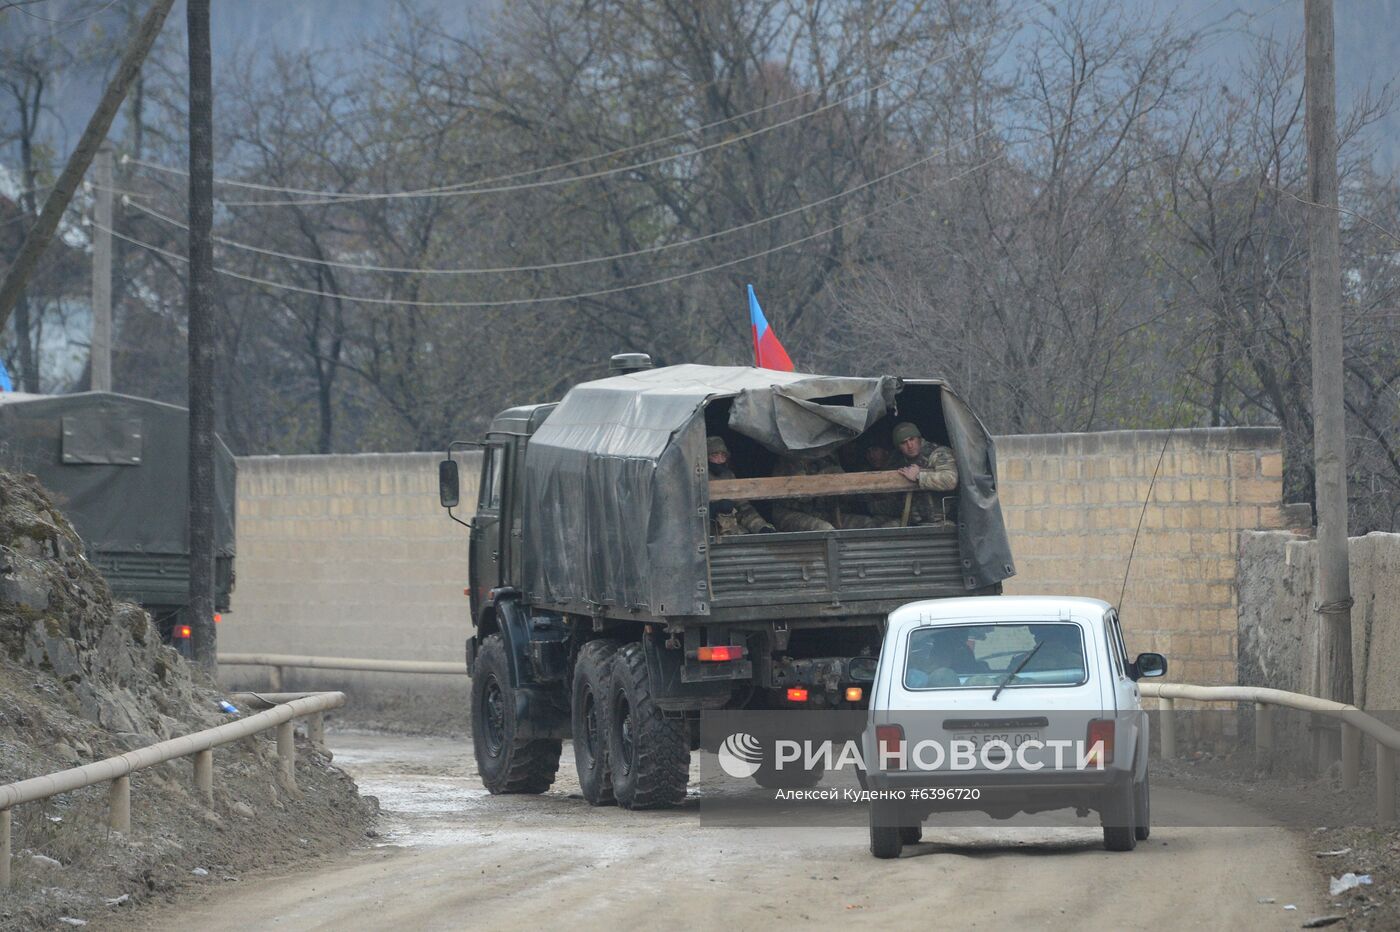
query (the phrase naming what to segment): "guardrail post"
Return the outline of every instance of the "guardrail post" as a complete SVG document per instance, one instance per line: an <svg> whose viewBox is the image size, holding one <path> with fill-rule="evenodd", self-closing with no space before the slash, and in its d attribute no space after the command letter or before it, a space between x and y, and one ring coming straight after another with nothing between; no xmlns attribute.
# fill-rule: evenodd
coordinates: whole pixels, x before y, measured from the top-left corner
<svg viewBox="0 0 1400 932"><path fill-rule="evenodd" d="M294 728L293 719L278 724L277 729L277 753L282 774L289 787L295 787L295 761Z"/></svg>
<svg viewBox="0 0 1400 932"><path fill-rule="evenodd" d="M307 727L308 739L313 746L320 748L325 748L325 735L324 712L312 712L308 718Z"/></svg>
<svg viewBox="0 0 1400 932"><path fill-rule="evenodd" d="M1396 789L1396 773L1395 769L1396 751L1377 742L1377 765L1376 769L1377 789L1377 820L1379 824L1384 825L1394 822L1396 817L1395 793Z"/></svg>
<svg viewBox="0 0 1400 932"><path fill-rule="evenodd" d="M283 688L283 668L280 666L271 666L269 676L270 692L280 692Z"/></svg>
<svg viewBox="0 0 1400 932"><path fill-rule="evenodd" d="M130 776L120 776L111 781L109 792L109 826L113 830L125 833L130 833Z"/></svg>
<svg viewBox="0 0 1400 932"><path fill-rule="evenodd" d="M206 749L195 753L194 758L194 781L199 794L206 804L213 804L213 749Z"/></svg>
<svg viewBox="0 0 1400 932"><path fill-rule="evenodd" d="M0 810L0 889L8 889L11 885L11 838L12 816L11 809Z"/></svg>
<svg viewBox="0 0 1400 932"><path fill-rule="evenodd" d="M1274 745L1274 735L1272 710L1266 703L1256 702L1254 706L1255 712L1255 747L1257 755L1272 750Z"/></svg>
<svg viewBox="0 0 1400 932"><path fill-rule="evenodd" d="M1344 788L1353 789L1359 786L1359 779L1361 748L1361 737L1360 730L1349 722L1343 721L1341 725L1342 760L1342 779Z"/></svg>
<svg viewBox="0 0 1400 932"><path fill-rule="evenodd" d="M1166 697L1159 697L1161 728L1161 754L1164 759L1173 759L1176 755L1176 724L1174 716L1174 700Z"/></svg>

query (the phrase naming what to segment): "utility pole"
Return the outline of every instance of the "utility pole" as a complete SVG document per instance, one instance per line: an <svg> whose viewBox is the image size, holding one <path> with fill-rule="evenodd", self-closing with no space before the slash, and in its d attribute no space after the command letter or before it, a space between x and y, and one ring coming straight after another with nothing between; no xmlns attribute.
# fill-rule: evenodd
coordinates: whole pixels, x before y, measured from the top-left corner
<svg viewBox="0 0 1400 932"><path fill-rule="evenodd" d="M108 392L112 390L111 352L112 342L112 238L109 231L113 228L113 164L111 147L103 143L94 160L95 187L92 276L92 327L90 345L90 387L92 391Z"/></svg>
<svg viewBox="0 0 1400 932"><path fill-rule="evenodd" d="M188 270L187 291L188 315L189 488L189 607L194 659L212 676L217 672L216 629L214 623L214 538L213 515L214 493L214 330L212 316L213 269L212 260L212 74L210 34L210 0L187 0L187 22L189 65L189 116Z"/></svg>
<svg viewBox="0 0 1400 932"><path fill-rule="evenodd" d="M1309 199L1307 217L1310 275L1314 449L1318 525L1317 684L1321 697L1351 704L1353 697L1347 493L1337 161L1333 0L1305 0L1306 65L1305 80ZM1333 759L1335 747L1327 749L1327 759Z"/></svg>
<svg viewBox="0 0 1400 932"><path fill-rule="evenodd" d="M174 0L156 0L152 4L125 52L118 68L46 201L38 219L27 233L19 252L0 286L0 330L7 324L12 311L23 294L28 279L51 240L60 220L99 147L106 138L112 121L130 85L134 81L170 10Z"/></svg>

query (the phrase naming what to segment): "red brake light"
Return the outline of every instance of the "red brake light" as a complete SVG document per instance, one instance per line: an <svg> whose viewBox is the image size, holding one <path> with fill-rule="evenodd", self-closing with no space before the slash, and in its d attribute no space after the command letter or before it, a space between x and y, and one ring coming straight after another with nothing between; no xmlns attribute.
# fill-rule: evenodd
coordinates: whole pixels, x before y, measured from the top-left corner
<svg viewBox="0 0 1400 932"><path fill-rule="evenodd" d="M1087 743L1089 751L1085 759L1092 765L1105 767L1113 763L1115 723L1112 719L1096 719L1090 721L1087 728ZM1094 746L1102 742L1103 758L1100 763Z"/></svg>
<svg viewBox="0 0 1400 932"><path fill-rule="evenodd" d="M180 625L175 628L174 637L181 639L187 639L191 638L192 634L191 626L187 625Z"/></svg>
<svg viewBox="0 0 1400 932"><path fill-rule="evenodd" d="M792 687L787 689L787 699L791 702L806 702L808 699L808 689L804 687Z"/></svg>
<svg viewBox="0 0 1400 932"><path fill-rule="evenodd" d="M697 649L697 660L704 662L720 662L738 660L743 658L746 652L746 648L742 646L728 645L714 646L701 647Z"/></svg>
<svg viewBox="0 0 1400 932"><path fill-rule="evenodd" d="M880 769L889 770L904 770L903 753L904 733L902 725L896 724L876 725L877 764Z"/></svg>
<svg viewBox="0 0 1400 932"><path fill-rule="evenodd" d="M220 613L215 613L213 617L215 625L221 623L222 617Z"/></svg>

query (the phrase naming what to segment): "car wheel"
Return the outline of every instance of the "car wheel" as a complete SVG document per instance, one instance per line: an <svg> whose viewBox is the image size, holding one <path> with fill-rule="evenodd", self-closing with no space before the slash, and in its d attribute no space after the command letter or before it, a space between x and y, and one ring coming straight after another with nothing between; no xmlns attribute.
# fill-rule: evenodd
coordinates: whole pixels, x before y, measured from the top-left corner
<svg viewBox="0 0 1400 932"><path fill-rule="evenodd" d="M1135 814L1134 825L1135 837L1137 841L1146 841L1150 835L1150 789L1149 776L1145 771L1143 779L1137 786L1135 790Z"/></svg>
<svg viewBox="0 0 1400 932"><path fill-rule="evenodd" d="M897 826L879 824L876 807L872 805L870 809L870 852L876 859L894 859L899 857L902 852L903 842L901 837L902 829Z"/></svg>
<svg viewBox="0 0 1400 932"><path fill-rule="evenodd" d="M608 639L597 639L584 644L576 661L571 702L573 746L577 773L582 795L593 806L615 804L615 799L607 755L607 707L613 658L621 646L619 642Z"/></svg>
<svg viewBox="0 0 1400 932"><path fill-rule="evenodd" d="M519 737L514 690L510 686L505 646L499 634L485 638L479 653L471 692L473 740L476 763L482 783L491 794L539 794L547 791L555 779L562 747L561 740L547 739L526 740Z"/></svg>
<svg viewBox="0 0 1400 932"><path fill-rule="evenodd" d="M629 810L663 808L678 804L685 799L690 763L690 732L684 718L665 714L654 701L643 646L639 643L630 643L620 649L613 659L608 705L608 761L615 798L619 805Z"/></svg>
<svg viewBox="0 0 1400 932"><path fill-rule="evenodd" d="M922 825L913 825L899 827L900 841L905 845L911 845L919 843L922 838Z"/></svg>
<svg viewBox="0 0 1400 932"><path fill-rule="evenodd" d="M1135 848L1137 839L1134 823L1135 805L1134 781L1127 779L1116 785L1110 786L1105 792L1105 796L1101 808L1101 815L1103 827L1104 847L1111 851L1130 851Z"/></svg>

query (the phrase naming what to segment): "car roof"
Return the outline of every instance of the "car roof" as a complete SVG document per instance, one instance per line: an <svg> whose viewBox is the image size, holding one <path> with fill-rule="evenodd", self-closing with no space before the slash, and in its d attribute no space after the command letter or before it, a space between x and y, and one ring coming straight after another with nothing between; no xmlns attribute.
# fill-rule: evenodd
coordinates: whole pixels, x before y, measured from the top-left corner
<svg viewBox="0 0 1400 932"><path fill-rule="evenodd" d="M904 605L889 614L890 626L904 626L912 623L925 624L945 619L1009 619L1079 614L1096 617L1113 608L1109 603L1098 599L1070 596L984 596L925 600Z"/></svg>

